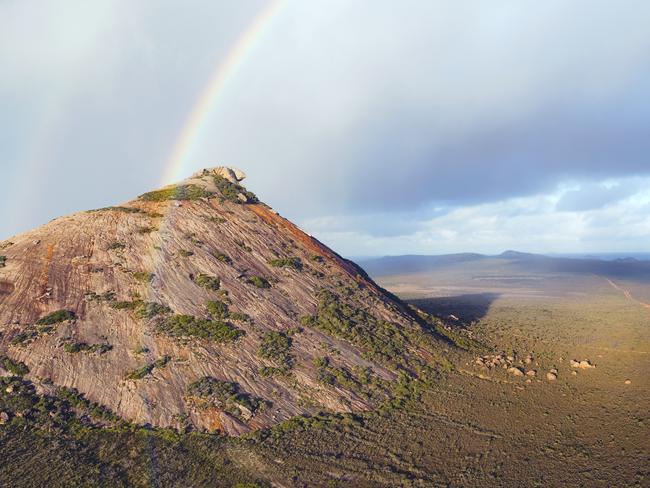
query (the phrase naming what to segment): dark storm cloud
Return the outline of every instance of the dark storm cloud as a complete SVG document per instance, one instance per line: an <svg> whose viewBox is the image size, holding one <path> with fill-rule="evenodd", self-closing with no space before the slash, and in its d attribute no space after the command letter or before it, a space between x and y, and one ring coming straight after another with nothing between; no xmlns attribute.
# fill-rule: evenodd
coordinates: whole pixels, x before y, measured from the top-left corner
<svg viewBox="0 0 650 488"><path fill-rule="evenodd" d="M377 138L387 142L373 145L354 167L358 181L362 182L350 196L352 205L363 208L408 208L431 202L459 205L480 203L553 190L560 182L571 180L616 178L650 174L650 140L648 126L638 120L650 122L650 111L639 105L635 93L604 107L557 107L508 127L487 127L469 134L451 144L427 142L426 127L412 128L404 133L398 128ZM603 202L624 196L629 188L601 190ZM413 132L421 132L418 138L421 149L409 159L404 159L409 151L401 148L416 145ZM391 168L387 171L377 171L372 168ZM650 85L650 76L642 78ZM432 130L431 139L436 136Z"/></svg>

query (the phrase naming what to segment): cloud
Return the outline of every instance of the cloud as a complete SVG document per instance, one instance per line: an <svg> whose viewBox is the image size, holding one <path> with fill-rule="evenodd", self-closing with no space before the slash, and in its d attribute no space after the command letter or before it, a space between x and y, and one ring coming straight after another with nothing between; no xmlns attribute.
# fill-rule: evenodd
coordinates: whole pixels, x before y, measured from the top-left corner
<svg viewBox="0 0 650 488"><path fill-rule="evenodd" d="M600 184L598 183L586 183L581 185L579 189L567 191L557 203L556 209L560 211L583 211L597 209L617 202L625 198L632 196L644 188L639 179L634 179L621 182Z"/></svg>
<svg viewBox="0 0 650 488"><path fill-rule="evenodd" d="M321 220L320 227L308 221L302 223L304 227L344 253L354 256L370 256L394 254L438 254L471 251L496 254L508 249L513 249L544 253L555 252L613 252L644 251L650 238L650 178L594 183L594 187L631 187L635 185L641 190L630 196L587 210L557 213L557 205L573 190L558 188L549 193L505 199L500 202L466 205L428 216L426 211L410 214L410 222L416 222L406 233L384 234L374 232L375 220L358 217L352 226L334 218Z"/></svg>
<svg viewBox="0 0 650 488"><path fill-rule="evenodd" d="M596 243L596 235L579 229L595 228L592 213L628 208L637 213L630 181L648 176L650 101L646 94L650 79L650 34L647 28L650 4L639 0L619 4L604 0L505 0L497 2L394 1L357 2L316 0L312 2L288 1L257 39L221 95L188 162L187 172L206 165L233 164L250 174L246 184L275 209L350 253L375 252L383 245L392 250L480 249L544 245L563 251ZM114 204L157 186L166 160L188 114L211 74L266 1L214 2L160 0L47 3L31 0L0 1L0 94L7 102L0 113L0 235L7 236L71 211ZM643 229L644 219L632 221Z"/></svg>

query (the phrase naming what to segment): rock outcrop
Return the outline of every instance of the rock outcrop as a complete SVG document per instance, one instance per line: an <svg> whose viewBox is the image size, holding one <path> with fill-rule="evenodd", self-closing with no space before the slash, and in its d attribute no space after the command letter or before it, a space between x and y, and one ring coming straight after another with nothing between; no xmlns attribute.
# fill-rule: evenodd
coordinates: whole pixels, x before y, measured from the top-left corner
<svg viewBox="0 0 650 488"><path fill-rule="evenodd" d="M405 305L375 284L363 271L287 221L238 184L246 176L238 170L220 167L201 171L185 181L143 195L122 205L68 215L1 243L5 264L0 270L0 353L29 371L23 374L44 391L59 386L71 387L128 420L143 424L223 431L238 434L277 423L296 415L327 411L341 412L369 410L389 398L400 368L416 374L434 366L440 344Z"/></svg>

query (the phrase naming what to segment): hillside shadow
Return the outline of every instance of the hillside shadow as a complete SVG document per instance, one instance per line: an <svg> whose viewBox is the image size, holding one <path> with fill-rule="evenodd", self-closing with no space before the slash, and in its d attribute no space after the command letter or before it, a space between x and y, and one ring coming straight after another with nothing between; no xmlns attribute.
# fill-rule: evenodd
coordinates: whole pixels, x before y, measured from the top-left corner
<svg viewBox="0 0 650 488"><path fill-rule="evenodd" d="M485 292L484 293L468 294L453 296L428 298L407 300L408 302L429 313L436 316L447 318L451 315L458 317L458 324L468 324L484 317L488 312L492 304L500 295L499 293Z"/></svg>

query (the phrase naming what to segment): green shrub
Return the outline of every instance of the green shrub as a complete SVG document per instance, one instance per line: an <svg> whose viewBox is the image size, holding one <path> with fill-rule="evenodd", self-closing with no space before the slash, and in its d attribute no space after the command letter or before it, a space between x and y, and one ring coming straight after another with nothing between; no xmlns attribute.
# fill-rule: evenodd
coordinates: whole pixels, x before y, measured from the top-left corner
<svg viewBox="0 0 650 488"><path fill-rule="evenodd" d="M142 235L151 233L152 232L159 230L155 228L150 226L149 226L138 227L137 232L138 234L142 234Z"/></svg>
<svg viewBox="0 0 650 488"><path fill-rule="evenodd" d="M250 322L251 319L249 315L245 313L239 312L229 312L229 316L228 316L231 320L245 322Z"/></svg>
<svg viewBox="0 0 650 488"><path fill-rule="evenodd" d="M110 304L111 308L118 310L135 310L143 304L143 301L139 300L135 300L133 301L117 301Z"/></svg>
<svg viewBox="0 0 650 488"><path fill-rule="evenodd" d="M167 306L154 302L137 302L136 315L140 318L147 319L151 319L159 315L163 315L171 312L171 309Z"/></svg>
<svg viewBox="0 0 650 488"><path fill-rule="evenodd" d="M215 175L213 179L216 187L218 188L223 198L234 203L240 204L245 203L256 203L259 201L255 194L247 190L242 186L238 184L230 182L230 181L222 177ZM239 198L241 194L243 198Z"/></svg>
<svg viewBox="0 0 650 488"><path fill-rule="evenodd" d="M127 373L126 378L132 380L137 380L142 379L149 375L153 370L153 364L147 364L147 365Z"/></svg>
<svg viewBox="0 0 650 488"><path fill-rule="evenodd" d="M225 254L224 254L220 252L211 252L212 256L216 258L218 260L222 262L227 264L231 264L232 263L232 259Z"/></svg>
<svg viewBox="0 0 650 488"><path fill-rule="evenodd" d="M93 344L88 344L84 342L71 342L64 344L64 350L69 353L87 352L103 354L111 350L112 350L113 346L109 344L105 343Z"/></svg>
<svg viewBox="0 0 650 488"><path fill-rule="evenodd" d="M143 282L144 283L148 283L152 281L154 277L154 273L143 271L136 271L138 272L133 272L133 276L139 281Z"/></svg>
<svg viewBox="0 0 650 488"><path fill-rule="evenodd" d="M218 320L211 320L203 319L187 315L173 315L160 320L156 325L157 329L161 332L174 337L196 337L213 340L219 342L230 342L234 341L243 335L244 331L240 330L225 322Z"/></svg>
<svg viewBox="0 0 650 488"><path fill-rule="evenodd" d="M270 285L269 281L262 277L254 275L253 275L246 278L246 282L255 286L258 288L262 289L266 289L271 288L271 283Z"/></svg>
<svg viewBox="0 0 650 488"><path fill-rule="evenodd" d="M5 267L6 265L7 257L3 255L1 256L0 257L0 267Z"/></svg>
<svg viewBox="0 0 650 488"><path fill-rule="evenodd" d="M269 260L268 263L270 266L277 267L286 267L291 268L297 270L302 270L302 263L299 257L289 257L287 258L281 258Z"/></svg>
<svg viewBox="0 0 650 488"><path fill-rule="evenodd" d="M78 409L85 410L90 415L95 418L113 422L117 422L120 418L106 407L90 401L84 397L84 395L74 388L58 387L56 391L57 396L62 399L67 401L72 406Z"/></svg>
<svg viewBox="0 0 650 488"><path fill-rule="evenodd" d="M38 337L38 332L33 329L29 329L22 331L15 335L11 340L11 345L21 345L26 344Z"/></svg>
<svg viewBox="0 0 650 488"><path fill-rule="evenodd" d="M183 257L189 257L193 255L194 253L194 252L183 249L182 249L180 250L179 251L179 255Z"/></svg>
<svg viewBox="0 0 650 488"><path fill-rule="evenodd" d="M251 416L264 405L260 400L240 391L238 383L225 381L209 376L205 376L190 384L187 389L187 395L199 398L223 410L236 417L240 417L243 413L239 406L243 407L250 412Z"/></svg>
<svg viewBox="0 0 650 488"><path fill-rule="evenodd" d="M140 209L132 207L116 206L110 206L108 207L100 208L86 211L90 213L106 211L114 211L126 213L142 213L144 212Z"/></svg>
<svg viewBox="0 0 650 488"><path fill-rule="evenodd" d="M51 325L70 320L74 320L76 317L74 312L67 310L58 310L43 317L36 322L37 325Z"/></svg>
<svg viewBox="0 0 650 488"><path fill-rule="evenodd" d="M404 353L407 339L402 329L393 323L378 319L361 309L355 308L349 304L344 302L335 294L324 289L318 296L319 300L318 311L316 315L301 318L302 325L318 329L332 336L342 338L366 350L366 355L372 359L376 359L391 364L401 364L405 362Z"/></svg>
<svg viewBox="0 0 650 488"><path fill-rule="evenodd" d="M115 292L109 291L100 295L95 292L90 292L85 294L85 300L90 301L111 302L115 300Z"/></svg>
<svg viewBox="0 0 650 488"><path fill-rule="evenodd" d="M114 242L108 246L107 250L120 250L125 249L126 246L123 244L119 242Z"/></svg>
<svg viewBox="0 0 650 488"><path fill-rule="evenodd" d="M288 335L282 332L271 331L265 334L258 349L257 353L260 357L271 360L280 371L286 372L292 369L295 358L291 355L292 339Z"/></svg>
<svg viewBox="0 0 650 488"><path fill-rule="evenodd" d="M252 252L252 248L246 244L243 240L234 240L235 244L247 252Z"/></svg>
<svg viewBox="0 0 650 488"><path fill-rule="evenodd" d="M6 356L2 355L0 358L0 364L4 369L17 376L23 376L29 373L29 368L22 362L17 362Z"/></svg>
<svg viewBox="0 0 650 488"><path fill-rule="evenodd" d="M223 302L214 300L216 301L209 301L206 303L206 307L209 313L213 319L224 319L229 318L229 313L227 304Z"/></svg>
<svg viewBox="0 0 650 488"><path fill-rule="evenodd" d="M180 185L149 192L139 196L139 198L146 201L158 201L156 202L171 200L195 200L212 196L212 193L197 185L189 184L191 185Z"/></svg>
<svg viewBox="0 0 650 488"><path fill-rule="evenodd" d="M213 223L220 224L227 222L227 220L226 219L221 217L210 216L205 219Z"/></svg>
<svg viewBox="0 0 650 488"><path fill-rule="evenodd" d="M220 287L220 280L218 277L210 276L206 274L201 273L194 278L194 282L198 285L204 288L211 290L218 290Z"/></svg>

